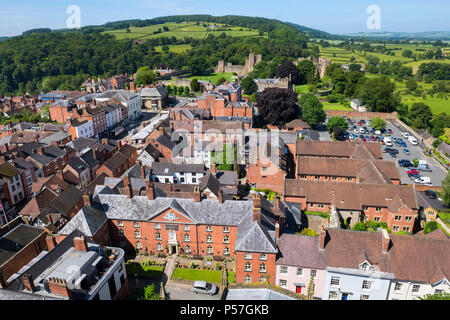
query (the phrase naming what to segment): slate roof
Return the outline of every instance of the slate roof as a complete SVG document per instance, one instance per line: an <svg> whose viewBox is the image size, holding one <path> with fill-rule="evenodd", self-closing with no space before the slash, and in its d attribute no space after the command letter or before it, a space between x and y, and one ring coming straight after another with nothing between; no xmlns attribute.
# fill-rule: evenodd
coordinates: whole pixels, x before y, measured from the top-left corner
<svg viewBox="0 0 450 320"><path fill-rule="evenodd" d="M39 138L39 142L43 144L48 145L52 144L54 142L60 141L69 137L71 137L71 135L66 132L62 131L58 131L58 132L44 138L40 139Z"/></svg>
<svg viewBox="0 0 450 320"><path fill-rule="evenodd" d="M277 243L279 250L279 254L276 261L276 265L282 265L300 267L314 269L326 269L324 252L319 249L319 237L315 237L302 235L298 235L283 233Z"/></svg>
<svg viewBox="0 0 450 320"><path fill-rule="evenodd" d="M200 191L206 190L204 189L208 188L214 195L218 196L219 194L219 190L221 189L221 185L218 179L209 171L208 170L207 174L200 179L200 185L199 183Z"/></svg>
<svg viewBox="0 0 450 320"><path fill-rule="evenodd" d="M221 185L228 186L236 186L238 183L238 176L237 172L233 171L219 171L217 172L216 172L215 176L219 181Z"/></svg>
<svg viewBox="0 0 450 320"><path fill-rule="evenodd" d="M66 144L67 145L71 147L77 151L80 151L93 145L98 141L94 139L80 137L80 138L75 139Z"/></svg>
<svg viewBox="0 0 450 320"><path fill-rule="evenodd" d="M78 230L90 237L94 236L100 228L107 220L105 212L94 208L89 206L84 206L59 232L59 234L68 235L72 233L73 231Z"/></svg>
<svg viewBox="0 0 450 320"><path fill-rule="evenodd" d="M152 174L157 175L172 175L176 172L182 172L203 173L204 171L204 165L202 164L187 164L181 163L183 164L170 163L154 162L152 165L151 170L152 168Z"/></svg>
<svg viewBox="0 0 450 320"><path fill-rule="evenodd" d="M164 134L162 134L156 139L156 143L157 142L162 145L166 147L171 150L176 146L176 144L175 142L171 140L172 139Z"/></svg>
<svg viewBox="0 0 450 320"><path fill-rule="evenodd" d="M35 239L40 235L45 232L43 229L32 226L25 224L20 224L14 228L0 238L0 266L22 249Z"/></svg>
<svg viewBox="0 0 450 320"><path fill-rule="evenodd" d="M89 165L80 158L76 157L69 161L67 165L74 169L78 174L80 174L87 169L89 169Z"/></svg>

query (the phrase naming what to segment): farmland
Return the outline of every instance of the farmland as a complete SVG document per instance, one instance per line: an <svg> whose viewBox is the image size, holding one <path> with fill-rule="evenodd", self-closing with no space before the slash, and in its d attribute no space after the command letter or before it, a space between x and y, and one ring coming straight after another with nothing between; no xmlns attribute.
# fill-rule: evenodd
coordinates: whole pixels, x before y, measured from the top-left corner
<svg viewBox="0 0 450 320"><path fill-rule="evenodd" d="M212 28L213 24L206 25L201 23L198 25L195 23L179 23L169 22L167 23L154 25L143 27L130 27L128 33L126 29L107 31L103 32L105 33L113 35L119 40L124 39L134 39L143 40L162 37L167 37L169 38L174 37L179 40L183 40L185 38L204 39L207 35L212 34L217 36L224 32L227 36L238 37L260 36L258 30L232 26L216 25L217 28ZM169 30L164 31L165 27Z"/></svg>

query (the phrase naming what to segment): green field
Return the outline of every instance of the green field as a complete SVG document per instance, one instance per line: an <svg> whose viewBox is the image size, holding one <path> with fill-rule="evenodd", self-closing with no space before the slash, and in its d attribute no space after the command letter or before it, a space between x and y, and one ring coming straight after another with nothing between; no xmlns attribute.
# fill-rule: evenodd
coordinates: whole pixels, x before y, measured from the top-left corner
<svg viewBox="0 0 450 320"><path fill-rule="evenodd" d="M183 45L172 45L168 46L169 50L169 52L182 53L186 52L186 51L191 49L192 47L189 45L181 44ZM162 47L163 46L158 46L154 48L156 52L163 52Z"/></svg>
<svg viewBox="0 0 450 320"><path fill-rule="evenodd" d="M306 85L297 85L295 86L295 90L297 94L304 93L308 93L309 91L307 83Z"/></svg>
<svg viewBox="0 0 450 320"><path fill-rule="evenodd" d="M354 111L351 107L347 107L342 105L338 103L322 102L323 108L323 110L330 110L347 111Z"/></svg>
<svg viewBox="0 0 450 320"><path fill-rule="evenodd" d="M443 59L441 60L422 60L410 62L409 62L403 65L411 67L413 68L413 73L415 74L417 71L420 65L424 63L436 62L439 63L450 63L450 60L448 59Z"/></svg>
<svg viewBox="0 0 450 320"><path fill-rule="evenodd" d="M216 84L219 79L223 77L224 78L229 81L233 81L237 76L236 76L231 73L212 73L212 74L205 76L194 76L189 78L189 79L193 79L195 78L198 80L209 81L212 83Z"/></svg>
<svg viewBox="0 0 450 320"><path fill-rule="evenodd" d="M126 270L128 274L137 274L154 278L160 278L162 275L164 267L160 266L145 266L141 264L134 262L130 263L126 263Z"/></svg>
<svg viewBox="0 0 450 320"><path fill-rule="evenodd" d="M260 36L258 30L240 27L230 26L226 27L226 31L214 30L204 26L202 22L199 26L194 23L177 23L169 22L162 24L154 25L143 27L130 27L130 33L125 29L107 31L103 32L113 35L118 39L136 39L143 40L162 37L169 37L167 38L175 37L178 39L183 39L187 37L198 39L202 39L206 37L210 34L217 36L224 32L227 36L238 37ZM163 27L168 27L169 31L164 31L163 32ZM153 34L159 29L162 30L160 33ZM216 24L221 28L225 28L224 25ZM215 24L206 24L212 26Z"/></svg>

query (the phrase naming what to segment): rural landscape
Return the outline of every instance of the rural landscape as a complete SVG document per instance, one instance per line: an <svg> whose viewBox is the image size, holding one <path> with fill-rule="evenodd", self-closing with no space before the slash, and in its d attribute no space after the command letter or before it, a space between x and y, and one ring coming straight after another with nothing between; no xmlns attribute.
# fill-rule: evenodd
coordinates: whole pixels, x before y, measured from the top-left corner
<svg viewBox="0 0 450 320"><path fill-rule="evenodd" d="M245 309L246 315L265 315L271 300L289 300L294 306L310 300L450 300L450 31L396 32L358 30L332 33L288 21L240 14L232 15L184 14L116 21L56 29L43 26L14 35L0 34L0 300L56 300L195 301L203 306L212 301L259 302ZM227 311L188 306L171 310L179 315L227 315Z"/></svg>

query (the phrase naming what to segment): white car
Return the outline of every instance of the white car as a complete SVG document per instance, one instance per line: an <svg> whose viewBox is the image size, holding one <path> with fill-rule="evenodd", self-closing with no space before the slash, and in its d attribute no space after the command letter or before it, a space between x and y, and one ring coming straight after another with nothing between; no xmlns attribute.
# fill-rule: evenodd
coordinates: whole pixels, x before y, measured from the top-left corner
<svg viewBox="0 0 450 320"><path fill-rule="evenodd" d="M357 128L352 131L356 134L360 133L359 132L359 130Z"/></svg>
<svg viewBox="0 0 450 320"><path fill-rule="evenodd" d="M375 133L375 135L381 135L381 131L380 130L376 130Z"/></svg>
<svg viewBox="0 0 450 320"><path fill-rule="evenodd" d="M428 177L421 177L414 180L414 181L419 184L424 184L431 185L431 179Z"/></svg>
<svg viewBox="0 0 450 320"><path fill-rule="evenodd" d="M359 132L363 134L366 133L365 129L364 128L360 128L359 131Z"/></svg>
<svg viewBox="0 0 450 320"><path fill-rule="evenodd" d="M387 137L385 137L383 142L384 142L385 145L389 147L393 146L393 144L391 138Z"/></svg>
<svg viewBox="0 0 450 320"><path fill-rule="evenodd" d="M403 138L407 139L407 138L411 137L410 136L409 132L402 132L402 134L401 134Z"/></svg>
<svg viewBox="0 0 450 320"><path fill-rule="evenodd" d="M418 143L417 139L413 136L409 136L409 137L408 139L411 144L415 146L419 144Z"/></svg>

